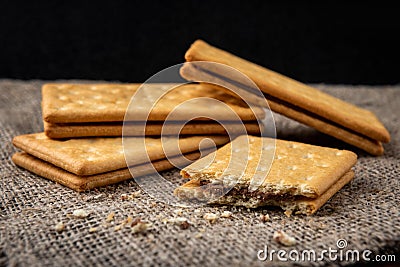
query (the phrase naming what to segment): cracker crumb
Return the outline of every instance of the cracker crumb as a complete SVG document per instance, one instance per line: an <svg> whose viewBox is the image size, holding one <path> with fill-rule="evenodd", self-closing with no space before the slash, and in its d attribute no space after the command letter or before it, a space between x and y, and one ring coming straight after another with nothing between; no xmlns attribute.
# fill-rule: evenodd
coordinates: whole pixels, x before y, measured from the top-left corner
<svg viewBox="0 0 400 267"><path fill-rule="evenodd" d="M270 218L268 214L261 214L260 216L260 220L263 222L271 221L270 220Z"/></svg>
<svg viewBox="0 0 400 267"><path fill-rule="evenodd" d="M128 224L132 223L133 219L131 216L128 216L126 220L125 221L126 224Z"/></svg>
<svg viewBox="0 0 400 267"><path fill-rule="evenodd" d="M203 218L211 223L217 222L215 221L218 219L218 215L213 213L208 213L204 214Z"/></svg>
<svg viewBox="0 0 400 267"><path fill-rule="evenodd" d="M191 224L188 220L187 218L183 217L176 217L178 218L173 218L169 220L169 222L179 225L179 226L182 230L187 229L189 228Z"/></svg>
<svg viewBox="0 0 400 267"><path fill-rule="evenodd" d="M187 221L187 218L183 217L175 217L177 218L172 218L168 221L172 223L176 223L178 224L182 222Z"/></svg>
<svg viewBox="0 0 400 267"><path fill-rule="evenodd" d="M133 219L131 216L128 216L127 218L120 221L117 223L123 225L131 223Z"/></svg>
<svg viewBox="0 0 400 267"><path fill-rule="evenodd" d="M92 227L89 229L89 233L93 233L97 231L98 230L97 227Z"/></svg>
<svg viewBox="0 0 400 267"><path fill-rule="evenodd" d="M191 224L187 218L183 217L177 217L175 218L171 218L169 219L165 218L161 221L165 224L168 223L176 224L177 226L178 224L181 229L185 229L189 228Z"/></svg>
<svg viewBox="0 0 400 267"><path fill-rule="evenodd" d="M119 224L121 225L118 225L114 227L114 231L118 231L121 230L124 225L123 224Z"/></svg>
<svg viewBox="0 0 400 267"><path fill-rule="evenodd" d="M175 208L174 213L180 216L183 214L183 210L181 209L176 209Z"/></svg>
<svg viewBox="0 0 400 267"><path fill-rule="evenodd" d="M133 227L140 223L141 221L142 220L138 217L139 218L136 218L132 220L131 219L131 223L130 226Z"/></svg>
<svg viewBox="0 0 400 267"><path fill-rule="evenodd" d="M56 224L54 228L56 231L60 233L61 232L65 229L65 225L61 222L60 222Z"/></svg>
<svg viewBox="0 0 400 267"><path fill-rule="evenodd" d="M150 228L152 224L151 223L147 223L139 221L136 225L132 227L132 233L136 234L137 233L141 233L146 232Z"/></svg>
<svg viewBox="0 0 400 267"><path fill-rule="evenodd" d="M291 216L293 211L291 210L287 210L283 213L288 217L290 217Z"/></svg>
<svg viewBox="0 0 400 267"><path fill-rule="evenodd" d="M101 193L97 195L92 198L96 200L102 198L103 196L103 194Z"/></svg>
<svg viewBox="0 0 400 267"><path fill-rule="evenodd" d="M140 196L141 195L141 191L139 190L138 190L134 192L129 196L132 198L136 198Z"/></svg>
<svg viewBox="0 0 400 267"><path fill-rule="evenodd" d="M129 216L124 220L120 221L118 225L114 227L114 231L118 231L122 229L125 226L131 224L130 227L131 225L132 227L134 222L132 217L130 216Z"/></svg>
<svg viewBox="0 0 400 267"><path fill-rule="evenodd" d="M220 216L224 218L228 218L232 216L232 212L228 211L223 211Z"/></svg>
<svg viewBox="0 0 400 267"><path fill-rule="evenodd" d="M201 238L203 235L203 234L199 232L200 233L198 233L193 237L197 238Z"/></svg>
<svg viewBox="0 0 400 267"><path fill-rule="evenodd" d="M184 230L189 228L191 224L187 221L182 222L179 226L180 226L180 229Z"/></svg>
<svg viewBox="0 0 400 267"><path fill-rule="evenodd" d="M141 191L139 190L136 191L130 194L126 194L126 193L121 194L121 200L124 201L129 200L133 200L135 198L139 197L141 195Z"/></svg>
<svg viewBox="0 0 400 267"><path fill-rule="evenodd" d="M109 214L108 215L106 219L106 222L110 222L114 220L115 213L113 212Z"/></svg>
<svg viewBox="0 0 400 267"><path fill-rule="evenodd" d="M72 215L76 218L85 218L89 216L90 212L84 209L76 209L78 210L74 210Z"/></svg>
<svg viewBox="0 0 400 267"><path fill-rule="evenodd" d="M292 237L287 234L283 231L279 230L274 233L273 238L275 241L285 246L292 246L296 244L296 242L295 238Z"/></svg>

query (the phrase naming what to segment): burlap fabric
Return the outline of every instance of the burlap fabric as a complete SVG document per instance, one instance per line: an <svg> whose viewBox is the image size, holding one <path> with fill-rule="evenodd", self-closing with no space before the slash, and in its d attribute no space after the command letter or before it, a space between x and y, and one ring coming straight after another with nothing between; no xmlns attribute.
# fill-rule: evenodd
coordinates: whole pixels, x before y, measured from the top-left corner
<svg viewBox="0 0 400 267"><path fill-rule="evenodd" d="M276 122L279 137L316 144L350 149L358 153L360 159L355 167L356 176L353 182L346 186L313 216L298 216L286 217L281 210L268 208L254 210L226 207L183 208L182 214L174 207L156 201L145 194L132 200L121 200L121 194L129 194L139 189L134 180L80 194L18 168L11 162L10 157L16 150L10 143L12 136L42 131L40 93L41 81L27 81L0 80L0 121L1 155L0 174L1 180L0 209L0 265L33 266L101 265L114 266L128 265L203 266L263 266L271 262L262 262L257 259L257 252L267 245L269 250L285 248L271 239L275 230L283 230L297 239L297 244L288 249L321 251L328 248L337 249L337 240L346 239L348 246L344 249L371 250L374 254L396 254L399 261L400 235L399 204L400 146L399 142L400 86L338 86L316 85L321 89L341 98L374 111L382 120L392 135L392 142L385 146L385 154L381 157L373 157L302 125L277 115ZM144 234L132 234L129 226L115 232L114 226L129 216L138 217L153 223L153 229ZM229 209L233 214L231 218L220 218L213 225L202 218L206 212L218 213ZM325 261L297 262L298 265L347 265L353 262L331 261L325 256ZM187 229L181 229L179 225L163 222L178 216L189 218L192 225ZM80 207L92 212L86 219L75 219L68 215ZM103 225L106 218L111 211L115 213L114 225ZM163 175L170 179L179 179L179 171L170 171ZM64 222L65 230L59 234L53 227L59 222ZM261 213L269 214L271 220L263 223L259 217ZM286 262L276 261L272 265L293 265L291 261ZM88 230L94 227L98 228L94 233Z"/></svg>

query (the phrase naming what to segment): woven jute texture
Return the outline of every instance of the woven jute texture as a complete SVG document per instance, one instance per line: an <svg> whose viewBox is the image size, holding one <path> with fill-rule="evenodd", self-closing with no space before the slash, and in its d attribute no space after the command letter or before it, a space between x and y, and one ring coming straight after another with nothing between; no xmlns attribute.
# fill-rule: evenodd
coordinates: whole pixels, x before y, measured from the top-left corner
<svg viewBox="0 0 400 267"><path fill-rule="evenodd" d="M178 208L158 201L143 193L139 197L127 200L120 199L122 194L131 194L139 189L133 180L83 193L77 193L67 188L44 179L15 166L9 157L17 150L11 144L12 136L42 131L40 88L44 81L28 81L0 80L0 140L1 149L0 178L0 265L21 266L39 266L98 265L115 266L136 265L191 266L238 266L293 265L292 261L279 261L275 255L275 262L259 261L256 254L267 246L269 251L281 249L302 251L313 250L319 253L323 250L338 249L337 240L344 239L348 245L342 250L372 251L370 258L377 254L396 254L399 261L400 235L400 181L400 146L399 142L400 86L339 86L315 85L322 90L375 112L391 133L392 141L386 145L384 156L374 157L318 132L281 116L275 116L279 138L299 141L319 145L331 146L353 150L360 156L355 169L355 180L340 191L313 216L297 216L287 217L278 209L268 208L249 210L244 208L222 207ZM129 216L153 223L152 229L145 233L133 234L130 227L124 227L116 232L114 227ZM273 233L278 230L283 230L296 239L297 243L294 247L284 247L273 240ZM303 266L348 265L355 262L331 260L326 253L323 261L308 261L295 263ZM212 224L202 218L206 212L220 214L226 209L234 214L229 218L220 218ZM180 225L164 221L176 217L186 217L191 223L188 229L181 229ZM90 215L83 219L74 219L70 215L76 209L90 210ZM162 173L168 179L180 179L178 170ZM66 229L59 233L53 229L58 222L64 223ZM114 221L105 225L106 216L115 212ZM260 214L269 214L270 220L266 222L260 221ZM93 233L89 228L98 228Z"/></svg>

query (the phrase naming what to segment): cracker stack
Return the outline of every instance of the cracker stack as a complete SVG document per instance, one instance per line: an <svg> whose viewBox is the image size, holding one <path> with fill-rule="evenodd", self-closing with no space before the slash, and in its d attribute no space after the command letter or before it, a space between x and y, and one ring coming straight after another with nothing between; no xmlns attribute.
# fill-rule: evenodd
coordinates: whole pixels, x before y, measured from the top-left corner
<svg viewBox="0 0 400 267"><path fill-rule="evenodd" d="M249 98L258 104L266 101L257 97L244 86L242 76L232 77L232 73L227 70L217 63L211 68L204 61L225 64L248 76L255 83L265 96L271 109L276 112L298 121L361 149L373 155L382 155L384 151L382 144L390 141L390 135L384 126L373 113L327 94L317 89L255 64L212 46L201 40L196 40L185 54L185 59L195 64L188 64L181 69L181 75L188 80L203 80L207 78L219 83L235 87L254 96Z"/></svg>
<svg viewBox="0 0 400 267"><path fill-rule="evenodd" d="M135 136L160 136L162 129L164 134L202 135L219 134L226 134L224 127L213 120L223 121L230 133L237 133L241 131L243 122L248 134L260 134L260 129L256 119L264 116L262 108L258 108L253 111L245 105L243 101L233 97L211 85L191 84L179 86L167 92L171 85L165 84L145 84L141 89L138 103L143 106L131 105L136 109L130 111L125 119L124 135ZM42 89L43 99L42 105L43 111L44 127L46 135L51 138L65 138L103 136L122 136L124 117L132 97L137 91L141 84L45 84ZM223 107L209 104L205 98L215 99L227 104L239 118L232 117ZM169 119L167 127L163 127L163 123L172 112L175 116ZM190 120L198 114L203 114L204 117L198 117L191 121ZM174 111L175 108L184 103L186 104ZM142 132L146 122L145 133ZM189 121L186 125L184 121ZM165 92L166 94L159 98Z"/></svg>
<svg viewBox="0 0 400 267"><path fill-rule="evenodd" d="M201 157L198 151L201 141L205 138L211 138L218 147L229 141L225 128L207 117L223 121L230 133L238 133L245 129L248 133L259 134L260 130L256 118L263 116L263 109L254 109L255 114L241 101L208 85L192 84L180 86L167 93L157 102L159 95L164 94L171 84L148 84L144 86L138 101L142 105L129 113L125 114L132 96L136 93L141 84L45 84L42 89L42 107L45 132L14 137L13 144L25 152L15 153L12 159L18 165L44 177L76 190L81 191L122 181L132 177L127 165L138 176L175 167L166 158L173 158L174 165L187 162L183 157L179 157L181 151L188 159L193 160ZM174 120L164 125L166 119L177 105L192 99L204 97L220 100L233 110L238 117L231 117L218 106L212 108L203 101L199 103L195 101L175 112ZM124 134L127 138L128 147L134 150L124 152L121 139L124 119L129 119L125 123ZM163 129L163 135L172 135L183 134L181 138L167 137L161 142L160 136ZM132 160L127 164L123 153L132 153ZM212 146L211 142L201 145L205 152ZM195 121L184 124L184 120L189 120L195 116ZM140 145L146 148L147 154L140 150ZM152 161L153 167L146 163L148 159ZM204 114L204 117L196 117L196 114ZM145 134L145 145L141 143Z"/></svg>
<svg viewBox="0 0 400 267"><path fill-rule="evenodd" d="M85 138L61 140L50 139L43 133L16 136L13 140L13 144L25 152L15 153L12 158L17 165L46 178L64 185L78 191L82 191L123 181L132 177L125 160L121 137L107 138ZM197 150L204 137L196 137L172 138L161 145L161 140L157 138L147 138L145 141L147 154L134 149L142 144L143 138L128 138L128 147L133 149L125 152L134 154L135 162L128 162L132 172L139 176L154 172L153 167L146 163L148 156L157 172L173 168L172 164L165 157L175 158L174 163L177 164L185 158L176 158L179 153L175 142L188 159L193 160L199 158L200 154ZM227 136L209 136L218 146L228 142ZM205 145L203 149L210 148ZM166 156L165 151L169 152Z"/></svg>

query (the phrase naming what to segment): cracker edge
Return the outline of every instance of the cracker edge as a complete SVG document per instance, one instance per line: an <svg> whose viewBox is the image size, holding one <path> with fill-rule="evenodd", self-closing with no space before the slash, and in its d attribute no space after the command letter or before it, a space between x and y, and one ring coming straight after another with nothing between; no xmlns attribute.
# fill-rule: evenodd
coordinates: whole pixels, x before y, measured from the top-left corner
<svg viewBox="0 0 400 267"><path fill-rule="evenodd" d="M120 84L116 83L110 84L81 84L77 83L69 84L62 83L58 84L54 83L51 83L42 85L42 112L44 121L50 123L74 123L97 122L111 122L118 121L123 122L126 114L127 107L123 109L119 108L111 110L95 111L87 109L87 112L83 113L79 111L71 110L67 112L58 110L52 106L52 98L56 89L54 87L66 85L79 87L94 86L136 86L137 88L132 93L132 97L136 91L142 84L137 83L131 84ZM257 116L262 116L262 110L254 110L256 113L249 109L236 104L231 103L233 110L235 111L242 121L251 121L256 120ZM156 108L149 114L148 121L164 121L172 110L154 107ZM196 86L199 88L205 84L185 84L180 86ZM196 118L195 120L203 121L209 119L205 118ZM179 117L183 120L187 119L185 114ZM208 96L206 94L205 97L215 97L215 95Z"/></svg>
<svg viewBox="0 0 400 267"><path fill-rule="evenodd" d="M98 187L110 185L130 179L132 176L128 168L118 170L96 175L86 176L79 176L64 170L61 168L33 156L25 152L16 152L12 157L12 161L18 166L23 168L33 173L70 188L76 191L80 192ZM163 159L152 162L154 168L158 171L164 171L175 167L166 159ZM185 157L190 160L197 160L200 156L200 152L185 154ZM143 172L137 177L152 173L151 171L147 170L147 172ZM144 167L148 164L144 164L133 167Z"/></svg>
<svg viewBox="0 0 400 267"><path fill-rule="evenodd" d="M109 162L103 163L104 166L100 166L96 165L97 168L93 168L93 164L89 162L85 161L81 161L78 163L70 158L66 159L68 160L63 159L62 153L58 153L56 158L53 150L48 148L44 149L40 149L40 143L35 142L33 146L30 139L25 137L37 134L39 133L35 133L33 134L20 135L13 138L12 142L14 146L32 155L78 175L91 175L104 172L103 170L108 163ZM198 147L190 147L192 142L187 142L190 137L197 137L199 136L189 136L189 137L181 138L179 140L179 148L184 154L197 150ZM205 138L210 138L218 145L226 144L229 140L229 138L225 136L202 136ZM126 162L124 161L123 163L115 164L110 168L105 171L110 171L115 170L126 167ZM155 153L151 160L156 160L160 159L165 158L164 149L161 153ZM176 155L174 155L168 155L172 157Z"/></svg>
<svg viewBox="0 0 400 267"><path fill-rule="evenodd" d="M347 130L344 126L340 127L334 125L302 112L294 109L286 105L271 100L266 97L270 108L273 112L279 113L287 117L309 126L321 132L359 148L375 156L383 155L384 149L381 142L358 133L353 133ZM199 76L204 77L205 76L213 78L208 74L206 74L199 70L194 69L192 65L184 65L180 70L181 76L189 80L193 80L195 76ZM254 104L259 105L265 105L265 100L260 101L260 99L255 96L248 95L251 97L248 100ZM217 89L222 90L229 94L234 95L234 93L224 87L213 85Z"/></svg>
<svg viewBox="0 0 400 267"><path fill-rule="evenodd" d="M374 113L368 110L349 103L345 101L325 93L315 88L290 78L244 59L221 49L211 45L202 40L196 40L185 53L185 59L190 62L195 61L207 61L223 63L218 60L220 54L221 55L231 61L235 61L235 65L243 65L243 64L255 67L263 71L267 72L267 76L272 76L280 81L294 83L299 87L304 87L315 90L320 94L320 93L329 97L337 99L351 106L356 110L359 110L368 113L370 117L374 119L374 127L371 127L370 122L354 120L348 122L349 117L337 116L333 110L324 108L322 105L312 105L300 95L291 95L279 89L278 85L271 86L261 79L255 82L264 88L267 87L277 97L291 103L296 101L296 105L301 106L310 111L320 115L324 114L327 119L334 121L351 129L366 135L368 135L372 138L386 143L390 141L390 135L382 122L378 119ZM202 53L207 53L207 50L212 50L212 55L203 56ZM211 60L207 57L216 58L215 60L211 59ZM326 114L332 114L329 116ZM232 67L231 64L227 63Z"/></svg>
<svg viewBox="0 0 400 267"><path fill-rule="evenodd" d="M123 132L123 128L122 123L108 124L103 124L99 123L98 125L88 124L87 125L83 124L54 124L44 121L44 131L47 137L56 139L82 137L95 137L118 136L122 136ZM184 135L226 135L227 133L222 125L215 123L206 123L196 124L192 123L184 126L179 134ZM163 124L147 123L145 130L145 136L160 136L163 128ZM245 122L243 124L248 134L257 135L261 133L260 128L258 123L251 123ZM127 125L127 132L129 136L142 136L143 125L137 126ZM171 133L170 131L163 134L171 135L178 134L174 127ZM236 134L240 131L241 127L238 131L234 130L230 133ZM129 131L133 131L132 135L129 134Z"/></svg>
<svg viewBox="0 0 400 267"><path fill-rule="evenodd" d="M281 201L281 203L274 205L269 206L280 206L283 210L291 212L294 210L295 214L299 214L312 215L329 200L334 195L342 188L354 178L354 171L351 170L347 172L338 180L327 190L321 195L317 198L313 199L309 198L305 198L297 200L291 201ZM196 180L191 180L181 186L177 187L174 191L174 195L178 197L184 197L189 190L201 191L200 182ZM257 208L265 205L261 204L250 208ZM292 209L284 209L288 206L292 206ZM234 205L237 203L229 203L229 205ZM197 193L191 193L193 197Z"/></svg>

